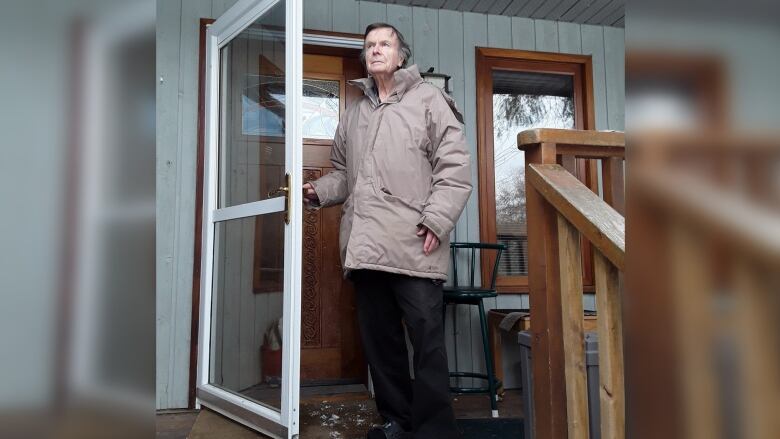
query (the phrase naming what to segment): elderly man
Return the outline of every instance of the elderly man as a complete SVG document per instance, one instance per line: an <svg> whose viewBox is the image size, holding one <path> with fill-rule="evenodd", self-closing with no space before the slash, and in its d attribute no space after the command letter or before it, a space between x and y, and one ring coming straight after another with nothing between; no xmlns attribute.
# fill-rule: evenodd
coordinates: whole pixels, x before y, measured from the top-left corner
<svg viewBox="0 0 780 439"><path fill-rule="evenodd" d="M331 159L336 171L303 186L305 202L313 208L344 203L340 229L340 242L342 266L355 285L359 327L376 394L376 405L386 424L368 431L368 438L459 438L451 405L442 316L443 301L442 284L447 277L449 236L471 192L470 171L461 115L450 97L434 86L423 81L416 66L406 67L412 52L401 33L390 24L376 23L366 27L361 58L370 77L349 82L363 90L364 96L346 110L337 129ZM406 324L414 353L413 363L414 381L409 376L408 357L402 321Z"/></svg>

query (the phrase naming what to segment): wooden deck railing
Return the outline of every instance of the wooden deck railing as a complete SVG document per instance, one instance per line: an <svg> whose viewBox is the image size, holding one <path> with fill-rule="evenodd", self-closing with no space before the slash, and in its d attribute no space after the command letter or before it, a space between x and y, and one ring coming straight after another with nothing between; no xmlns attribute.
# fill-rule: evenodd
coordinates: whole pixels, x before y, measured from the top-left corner
<svg viewBox="0 0 780 439"><path fill-rule="evenodd" d="M758 206L744 196L715 187L700 179L680 172L670 172L660 175L641 173L636 180L641 186L640 195L665 217L664 226L657 238L668 243L664 256L669 262L671 273L666 286L670 320L674 322L668 332L672 351L666 355L667 363L673 365L680 387L668 390L668 399L676 399L681 418L676 430L664 437L711 438L740 437L762 439L776 438L780 427L777 415L780 402L780 327L778 323L778 297L780 287L780 213ZM733 343L730 359L733 370L725 372L716 359L723 356L723 345ZM737 407L731 419L724 420L723 412L728 406ZM673 405L664 401L655 401L650 405ZM730 436L727 431L739 431L738 435Z"/></svg>
<svg viewBox="0 0 780 439"><path fill-rule="evenodd" d="M533 338L534 425L536 438L552 438L587 439L589 435L588 407L583 324L583 283L581 253L581 236L591 243L593 250L598 319L601 438L625 438L625 408L622 339L621 303L619 273L625 266L625 221L621 215L624 190L622 161L625 149L625 139L623 133L545 129L535 129L518 134L518 147L526 152L526 201L530 263L529 270L530 304L533 316L531 327ZM603 200L561 165L572 157L602 160Z"/></svg>
<svg viewBox="0 0 780 439"><path fill-rule="evenodd" d="M629 274L625 283L627 306L625 312L626 380L630 385L626 408L632 417L626 433L631 438L776 438L780 429L780 318L780 188L777 184L777 167L780 162L780 138L729 132L688 135L636 135L632 141L631 197L627 211L631 225L628 238L632 244ZM636 268L651 266L651 270Z"/></svg>

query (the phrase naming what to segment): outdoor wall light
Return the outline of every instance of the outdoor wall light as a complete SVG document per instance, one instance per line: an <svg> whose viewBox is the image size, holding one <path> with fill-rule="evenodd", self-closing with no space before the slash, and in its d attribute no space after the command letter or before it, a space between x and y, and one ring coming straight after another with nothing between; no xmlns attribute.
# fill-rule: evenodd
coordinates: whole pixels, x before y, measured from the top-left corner
<svg viewBox="0 0 780 439"><path fill-rule="evenodd" d="M433 73L434 67L430 67L426 72L421 72L420 74L425 81L430 83L436 86L444 91L449 94L452 92L449 88L449 81L451 76L441 73Z"/></svg>

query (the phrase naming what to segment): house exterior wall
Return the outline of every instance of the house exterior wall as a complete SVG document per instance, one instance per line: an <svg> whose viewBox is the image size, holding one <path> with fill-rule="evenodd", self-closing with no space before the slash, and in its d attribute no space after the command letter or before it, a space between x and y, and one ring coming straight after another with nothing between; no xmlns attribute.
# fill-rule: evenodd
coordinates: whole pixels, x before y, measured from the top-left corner
<svg viewBox="0 0 780 439"><path fill-rule="evenodd" d="M188 391L194 228L196 174L199 18L218 18L236 0L164 0L157 3L157 216L157 337L157 409L186 407ZM432 67L451 76L452 94L465 116L466 134L472 157L476 160L475 46L587 54L593 55L593 77L596 129L623 130L624 113L624 29L491 15L349 0L304 0L304 27L308 29L361 34L366 25L380 20L397 26L413 47L413 61L423 70ZM447 344L451 369L485 370L477 311L459 307L457 311L457 347L454 341L451 310L446 324ZM478 202L475 189L453 233L453 240L479 241ZM528 307L528 296L523 294L504 294L485 303L487 309ZM519 386L517 372L520 359L510 350L505 352L506 388ZM585 309L594 309L594 298L586 296ZM473 182L477 182L477 168L473 166Z"/></svg>

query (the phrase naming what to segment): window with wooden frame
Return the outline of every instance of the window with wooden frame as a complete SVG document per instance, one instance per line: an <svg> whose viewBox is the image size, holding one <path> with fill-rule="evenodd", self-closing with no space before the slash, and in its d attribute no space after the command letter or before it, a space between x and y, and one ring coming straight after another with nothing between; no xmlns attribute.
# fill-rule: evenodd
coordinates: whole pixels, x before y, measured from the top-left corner
<svg viewBox="0 0 780 439"><path fill-rule="evenodd" d="M485 48L477 47L476 54L477 113L479 181L480 242L503 243L507 247L500 262L496 286L500 293L528 293L528 259L534 256L527 253L527 234L525 208L525 168L524 153L517 148L517 134L526 129L547 128L595 129L591 56ZM558 156L558 162L595 191L599 191L596 164L583 159ZM589 243L583 242L583 276L585 291L593 291L592 261ZM495 255L484 254L481 261L483 278L490 278Z"/></svg>

